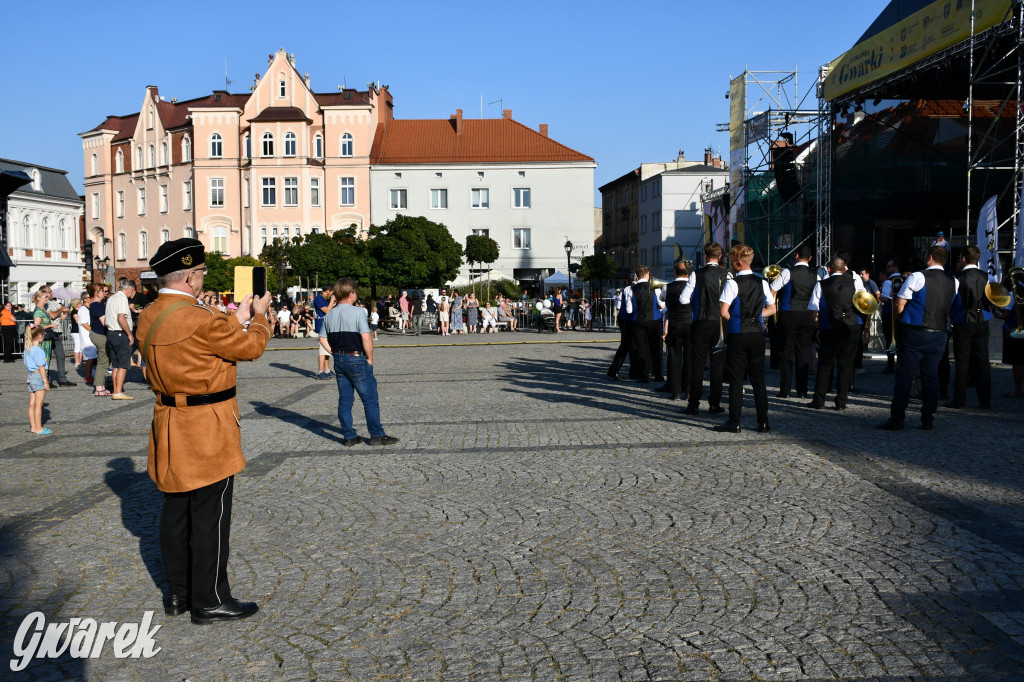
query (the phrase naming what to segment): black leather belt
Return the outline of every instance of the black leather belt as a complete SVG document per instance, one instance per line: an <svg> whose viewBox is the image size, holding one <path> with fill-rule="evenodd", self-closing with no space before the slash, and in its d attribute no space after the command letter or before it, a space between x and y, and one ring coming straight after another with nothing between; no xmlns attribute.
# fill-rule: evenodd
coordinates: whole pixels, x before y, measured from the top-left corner
<svg viewBox="0 0 1024 682"><path fill-rule="evenodd" d="M169 407L179 407L209 405L229 400L235 397L236 393L236 387L232 387L215 393L184 396L184 404L179 405L176 396L160 394L160 404Z"/></svg>
<svg viewBox="0 0 1024 682"><path fill-rule="evenodd" d="M340 351L340 354L357 357L362 355L364 354L360 351L356 351L347 350L343 351Z"/></svg>

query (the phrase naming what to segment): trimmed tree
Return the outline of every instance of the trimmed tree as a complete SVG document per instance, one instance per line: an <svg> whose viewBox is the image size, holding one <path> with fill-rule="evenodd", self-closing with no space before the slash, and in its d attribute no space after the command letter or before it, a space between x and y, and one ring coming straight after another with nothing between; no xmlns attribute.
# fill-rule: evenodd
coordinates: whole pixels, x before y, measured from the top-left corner
<svg viewBox="0 0 1024 682"><path fill-rule="evenodd" d="M611 255L603 253L583 257L578 273L580 279L591 282L592 290L595 282L600 282L614 279L617 273L617 265Z"/></svg>
<svg viewBox="0 0 1024 682"><path fill-rule="evenodd" d="M423 217L399 215L382 226L370 226L370 237L365 246L369 263L371 288L375 290L376 285L388 285L397 287L422 288L438 286L454 278L462 263L463 249L443 224L433 222Z"/></svg>

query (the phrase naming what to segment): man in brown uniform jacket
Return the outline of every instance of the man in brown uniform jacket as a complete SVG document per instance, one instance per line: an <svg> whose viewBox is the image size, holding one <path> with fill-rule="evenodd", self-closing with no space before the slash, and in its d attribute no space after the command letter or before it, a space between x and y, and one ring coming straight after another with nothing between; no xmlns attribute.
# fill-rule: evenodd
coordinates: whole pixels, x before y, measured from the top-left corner
<svg viewBox="0 0 1024 682"><path fill-rule="evenodd" d="M261 357L271 333L265 314L270 302L269 293L258 299L247 297L233 316L200 305L196 298L203 289L205 255L201 241L183 238L162 244L150 262L160 287L158 299L139 315L137 334L156 398L150 436L148 472L165 497L160 526L161 550L169 592L164 601L167 615L178 615L190 608L193 624L245 618L259 611L256 603L240 603L231 596L227 574L233 478L246 464L241 448L239 412L235 396L236 362Z"/></svg>

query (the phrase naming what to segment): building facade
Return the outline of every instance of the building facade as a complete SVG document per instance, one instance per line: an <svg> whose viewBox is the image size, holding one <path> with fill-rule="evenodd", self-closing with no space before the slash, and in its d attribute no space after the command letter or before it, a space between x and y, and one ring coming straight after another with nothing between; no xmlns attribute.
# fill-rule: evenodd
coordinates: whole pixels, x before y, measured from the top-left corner
<svg viewBox="0 0 1024 682"><path fill-rule="evenodd" d="M371 221L378 226L400 214L422 216L445 226L461 245L469 234L486 234L498 243L500 256L490 268L525 283L538 282L568 264L564 246L567 239L575 244L574 261L585 255L593 242L593 187L594 159L552 140L544 123L535 131L513 120L509 109L504 111L502 119L464 119L461 109L448 119L424 120L390 120L381 125L373 148L370 186ZM461 269L460 280L485 276L486 265L471 272L468 262Z"/></svg>
<svg viewBox="0 0 1024 682"><path fill-rule="evenodd" d="M269 56L266 72L254 81L249 95L215 91L210 95L185 101L160 97L157 86L147 86L138 113L109 117L94 129L81 134L84 157L87 234L97 255L109 257L117 274L137 278L161 243L183 237L199 238L209 251L218 251L229 257L258 254L276 237L286 238L353 227L365 232L370 220L370 152L378 124L392 118L393 103L386 87L369 86L365 92L341 87L337 92L315 93L308 75L297 72L294 56L282 50Z"/></svg>
<svg viewBox="0 0 1024 682"><path fill-rule="evenodd" d="M723 187L729 182L729 172L724 168L700 164L662 172L640 183L638 213L638 262L649 265L653 277L666 280L672 280L677 245L683 257L699 262L696 256L703 246L705 230L701 194Z"/></svg>
<svg viewBox="0 0 1024 682"><path fill-rule="evenodd" d="M30 295L44 284L55 288L82 289L85 275L82 245L79 235L79 222L84 204L67 177L67 171L0 158L0 169L7 171L19 171L27 174L32 181L11 194L8 201L8 253L14 266L10 272L10 298L16 303L29 303Z"/></svg>

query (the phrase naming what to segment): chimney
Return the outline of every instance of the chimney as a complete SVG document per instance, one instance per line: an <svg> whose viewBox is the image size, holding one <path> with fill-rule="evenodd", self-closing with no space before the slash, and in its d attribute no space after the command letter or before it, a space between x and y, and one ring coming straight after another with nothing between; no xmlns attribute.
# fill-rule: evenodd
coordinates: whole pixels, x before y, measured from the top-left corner
<svg viewBox="0 0 1024 682"><path fill-rule="evenodd" d="M549 136L548 129L548 124L544 123L543 123L539 125L539 131L542 136L547 137Z"/></svg>
<svg viewBox="0 0 1024 682"><path fill-rule="evenodd" d="M511 109L503 109L503 119L506 120L511 120L512 118L512 113Z"/></svg>
<svg viewBox="0 0 1024 682"><path fill-rule="evenodd" d="M449 118L455 121L455 130L457 135L461 135L463 132L463 110L460 108L456 109L456 113Z"/></svg>
<svg viewBox="0 0 1024 682"><path fill-rule="evenodd" d="M711 148L706 148L704 154L704 165L711 166L713 162L713 157Z"/></svg>
<svg viewBox="0 0 1024 682"><path fill-rule="evenodd" d="M712 166L716 168L723 168L724 166L723 161L721 155L713 158L712 162Z"/></svg>
<svg viewBox="0 0 1024 682"><path fill-rule="evenodd" d="M686 161L685 154L683 150L678 150L677 161L677 163L682 163Z"/></svg>

